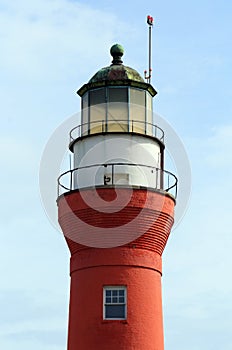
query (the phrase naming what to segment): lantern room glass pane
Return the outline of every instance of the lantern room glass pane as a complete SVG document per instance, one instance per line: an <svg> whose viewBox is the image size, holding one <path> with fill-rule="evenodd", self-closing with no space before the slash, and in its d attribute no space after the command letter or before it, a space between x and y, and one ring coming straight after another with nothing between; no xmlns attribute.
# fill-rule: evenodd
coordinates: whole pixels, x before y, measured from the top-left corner
<svg viewBox="0 0 232 350"><path fill-rule="evenodd" d="M82 98L82 111L81 134L83 136L88 134L88 92L84 94Z"/></svg>
<svg viewBox="0 0 232 350"><path fill-rule="evenodd" d="M146 92L146 99L147 109L146 107L147 115L147 127L146 132L147 134L152 136L153 134L153 118L152 101L152 95L151 97L150 93Z"/></svg>
<svg viewBox="0 0 232 350"><path fill-rule="evenodd" d="M105 94L105 90L106 89L103 88L99 89L93 90L89 92L89 99L90 99L89 103L90 107L90 122L89 129L90 127L89 133L91 134L93 133L104 132L105 124L106 113Z"/></svg>
<svg viewBox="0 0 232 350"><path fill-rule="evenodd" d="M135 132L144 133L145 135L146 131L146 96L145 91L137 89L131 88L130 91L130 131Z"/></svg>
<svg viewBox="0 0 232 350"><path fill-rule="evenodd" d="M117 132L124 131L124 132L128 131L128 88L109 88L108 91L108 108L107 119L108 131L113 131Z"/></svg>

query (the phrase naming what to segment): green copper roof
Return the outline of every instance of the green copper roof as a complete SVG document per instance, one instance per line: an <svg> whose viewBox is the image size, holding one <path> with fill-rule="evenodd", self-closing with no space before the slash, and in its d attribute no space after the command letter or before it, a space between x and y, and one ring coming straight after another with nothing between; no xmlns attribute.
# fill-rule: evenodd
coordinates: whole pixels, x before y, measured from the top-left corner
<svg viewBox="0 0 232 350"><path fill-rule="evenodd" d="M112 64L99 70L89 81L89 83L94 83L96 82L108 80L108 81L115 80L131 80L140 82L144 82L144 80L137 71L130 67L126 66L125 67L122 63L121 57L123 56L124 50L122 46L118 44L116 44L111 47L110 52L113 58Z"/></svg>
<svg viewBox="0 0 232 350"><path fill-rule="evenodd" d="M144 80L139 74L137 71L127 66L125 66L121 64L122 65L113 65L100 69L89 81L89 83L92 83L105 80L131 80L140 82L144 82Z"/></svg>
<svg viewBox="0 0 232 350"><path fill-rule="evenodd" d="M122 58L124 51L123 46L116 44L111 47L110 52L113 58L112 63L110 66L105 67L101 69L90 79L88 83L83 85L77 92L81 97L88 90L105 86L131 86L143 89L149 91L152 96L155 96L157 92L155 90L151 85L144 81L144 80L136 70L130 67L123 65Z"/></svg>

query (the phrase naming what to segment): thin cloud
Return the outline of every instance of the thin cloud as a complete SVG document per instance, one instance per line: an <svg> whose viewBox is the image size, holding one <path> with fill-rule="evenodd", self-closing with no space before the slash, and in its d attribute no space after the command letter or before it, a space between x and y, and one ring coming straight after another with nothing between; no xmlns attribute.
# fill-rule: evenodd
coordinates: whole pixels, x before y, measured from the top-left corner
<svg viewBox="0 0 232 350"><path fill-rule="evenodd" d="M72 2L63 0L51 1L37 1L29 3L25 1L17 1L13 3L5 2L5 6L0 13L0 18L2 25L2 43L0 64L3 70L7 70L13 75L20 76L26 79L31 79L44 80L47 75L54 78L65 69L67 76L69 68L76 69L80 75L84 69L88 71L94 63L99 61L108 63L105 54L108 50L110 45L118 36L123 38L123 33L127 32L127 41L129 36L135 35L136 29L131 27L118 19L116 15L100 10L94 9L87 5L76 2ZM85 62L87 57L89 57L89 63ZM96 40L92 41L93 33Z"/></svg>

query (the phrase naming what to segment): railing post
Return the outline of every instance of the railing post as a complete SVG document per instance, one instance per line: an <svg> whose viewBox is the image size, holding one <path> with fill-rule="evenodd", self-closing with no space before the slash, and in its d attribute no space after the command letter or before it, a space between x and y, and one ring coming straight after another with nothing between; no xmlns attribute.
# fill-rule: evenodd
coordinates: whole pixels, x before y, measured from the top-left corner
<svg viewBox="0 0 232 350"><path fill-rule="evenodd" d="M112 164L112 185L114 185L114 164Z"/></svg>
<svg viewBox="0 0 232 350"><path fill-rule="evenodd" d="M156 169L156 173L155 171L156 175L156 188L155 186L156 190L158 186L158 173L159 169L157 167Z"/></svg>
<svg viewBox="0 0 232 350"><path fill-rule="evenodd" d="M160 189L162 189L163 191L164 187L164 170L162 169L160 169Z"/></svg>
<svg viewBox="0 0 232 350"><path fill-rule="evenodd" d="M71 170L70 183L70 190L72 190L73 184L73 170Z"/></svg>

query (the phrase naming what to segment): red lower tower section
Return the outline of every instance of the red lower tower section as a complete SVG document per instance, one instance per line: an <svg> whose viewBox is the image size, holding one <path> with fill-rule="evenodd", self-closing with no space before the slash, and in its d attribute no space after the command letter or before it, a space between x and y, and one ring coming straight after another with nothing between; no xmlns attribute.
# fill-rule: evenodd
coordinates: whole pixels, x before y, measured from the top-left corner
<svg viewBox="0 0 232 350"><path fill-rule="evenodd" d="M104 187L97 190L97 197L95 189L86 189L71 191L58 198L59 221L71 253L71 286L69 320L68 350L164 350L161 287L162 261L161 257L173 224L173 220L175 200L166 192L138 188L138 189L117 188L117 197L131 196L125 208L121 209L115 203L115 188ZM105 307L104 290L105 286L124 286L126 290L126 314L125 319L118 320L106 319L105 314ZM83 237L93 235L92 231L87 228L101 228L113 247L118 237L128 236L128 243L114 248L93 248L77 243L83 241ZM99 237L90 237L90 241L97 247ZM87 204L86 198L91 198L91 202L97 210ZM117 227L118 231L117 237L113 237L112 230ZM102 199L109 210L107 211L102 209ZM136 237L133 241L130 237Z"/></svg>

